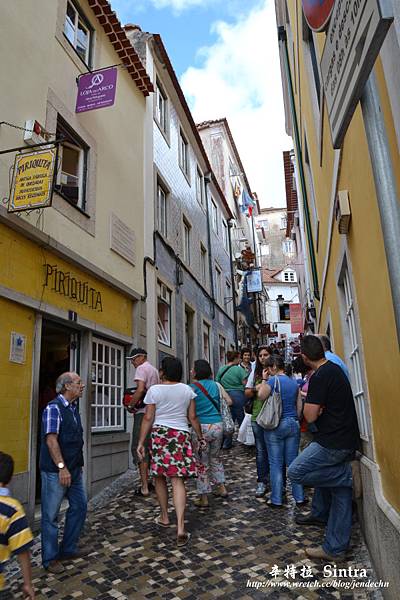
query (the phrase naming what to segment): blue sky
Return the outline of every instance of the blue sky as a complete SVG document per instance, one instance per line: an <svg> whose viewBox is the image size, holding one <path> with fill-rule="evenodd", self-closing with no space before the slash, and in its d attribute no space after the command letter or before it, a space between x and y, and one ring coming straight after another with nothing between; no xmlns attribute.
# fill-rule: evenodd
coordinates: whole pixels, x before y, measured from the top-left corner
<svg viewBox="0 0 400 600"><path fill-rule="evenodd" d="M161 35L192 112L195 122L212 119L227 118L252 189L258 195L263 206L286 206L282 152L293 147L292 141L286 136L274 4L274 0L111 0L112 7L117 12L122 24L135 23L144 30Z"/></svg>
<svg viewBox="0 0 400 600"><path fill-rule="evenodd" d="M253 8L264 3L259 0L198 0L111 0L112 7L117 13L123 24L130 22L139 25L142 30L161 35L177 74L179 78L189 66L197 66L202 64L200 48L211 45L217 41L217 35L213 24L217 21L222 20L228 23L234 23ZM174 8L174 6L182 6L182 8Z"/></svg>

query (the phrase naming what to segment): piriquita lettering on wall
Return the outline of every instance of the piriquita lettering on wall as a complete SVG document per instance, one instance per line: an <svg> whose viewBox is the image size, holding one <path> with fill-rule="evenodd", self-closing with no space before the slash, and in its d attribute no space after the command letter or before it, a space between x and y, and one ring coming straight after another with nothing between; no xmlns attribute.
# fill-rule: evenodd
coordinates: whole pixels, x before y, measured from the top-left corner
<svg viewBox="0 0 400 600"><path fill-rule="evenodd" d="M65 272L59 269L57 265L51 265L47 263L44 265L45 273L45 280L43 285L55 292L70 298L81 304L87 305L90 309L101 312L103 312L101 292L90 286L88 282L82 281L75 277L69 272Z"/></svg>

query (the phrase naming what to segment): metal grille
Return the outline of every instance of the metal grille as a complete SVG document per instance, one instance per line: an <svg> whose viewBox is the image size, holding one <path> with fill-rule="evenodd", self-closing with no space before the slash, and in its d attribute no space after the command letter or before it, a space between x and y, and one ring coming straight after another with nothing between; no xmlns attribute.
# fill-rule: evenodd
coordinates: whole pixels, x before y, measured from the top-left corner
<svg viewBox="0 0 400 600"><path fill-rule="evenodd" d="M123 396L124 374L124 354L123 347L98 339L94 338L92 348L92 386L91 413L92 431L103 431L120 430L124 428L124 411L122 401Z"/></svg>

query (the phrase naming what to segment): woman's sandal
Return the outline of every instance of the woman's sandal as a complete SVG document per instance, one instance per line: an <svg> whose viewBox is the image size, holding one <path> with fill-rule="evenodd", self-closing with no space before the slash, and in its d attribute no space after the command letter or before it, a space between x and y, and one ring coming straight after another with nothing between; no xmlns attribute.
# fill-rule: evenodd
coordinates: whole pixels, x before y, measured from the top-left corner
<svg viewBox="0 0 400 600"><path fill-rule="evenodd" d="M170 523L166 524L162 522L161 523L160 517L161 519L160 515L156 517L154 521L156 524L164 528L168 528L172 525Z"/></svg>
<svg viewBox="0 0 400 600"><path fill-rule="evenodd" d="M177 540L176 544L178 548L179 547L186 545L189 542L191 535L189 532L184 532L186 533L177 536Z"/></svg>
<svg viewBox="0 0 400 600"><path fill-rule="evenodd" d="M140 487L135 490L134 495L144 497L146 498L150 496L150 493L144 494L141 488L142 487Z"/></svg>

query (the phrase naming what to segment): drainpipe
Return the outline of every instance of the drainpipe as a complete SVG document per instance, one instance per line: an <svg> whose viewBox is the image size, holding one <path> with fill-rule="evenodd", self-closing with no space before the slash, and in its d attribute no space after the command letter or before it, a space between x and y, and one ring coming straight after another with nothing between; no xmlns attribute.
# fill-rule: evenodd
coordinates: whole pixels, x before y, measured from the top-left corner
<svg viewBox="0 0 400 600"><path fill-rule="evenodd" d="M209 172L204 175L205 188L206 208L207 232L208 244L209 266L210 284L212 303L212 319L214 319L216 314L215 307L215 297L214 282L212 264L212 257L211 236L211 232L210 217L208 195L208 187L211 181L211 173Z"/></svg>
<svg viewBox="0 0 400 600"><path fill-rule="evenodd" d="M399 264L400 250L400 207L393 164L375 74L372 72L366 84L361 100L361 105L371 161L379 210L387 263L389 274L398 340L400 342L400 268Z"/></svg>
<svg viewBox="0 0 400 600"><path fill-rule="evenodd" d="M283 54L286 76L288 87L291 113L294 131L294 138L296 149L296 154L298 158L298 166L304 210L307 239L308 241L314 291L314 297L318 300L320 300L318 277L313 239L307 194L303 165L303 160L295 105L292 79L290 69L289 57L288 53L286 32L284 26L278 26L278 40L281 47L283 47Z"/></svg>
<svg viewBox="0 0 400 600"><path fill-rule="evenodd" d="M230 259L230 269L231 275L232 295L233 311L234 327L234 332L235 348L238 349L238 331L237 312L235 290L235 284L233 262L232 242L231 235L231 230L233 226L232 217L228 221L228 239Z"/></svg>
<svg viewBox="0 0 400 600"><path fill-rule="evenodd" d="M154 259L149 256L145 256L143 260L143 270L144 292L144 296L142 296L142 300L146 302L148 292L147 289L147 267L146 269L147 264L149 264L155 268L156 269L157 269L156 260L156 239L155 232L153 232L153 253Z"/></svg>

